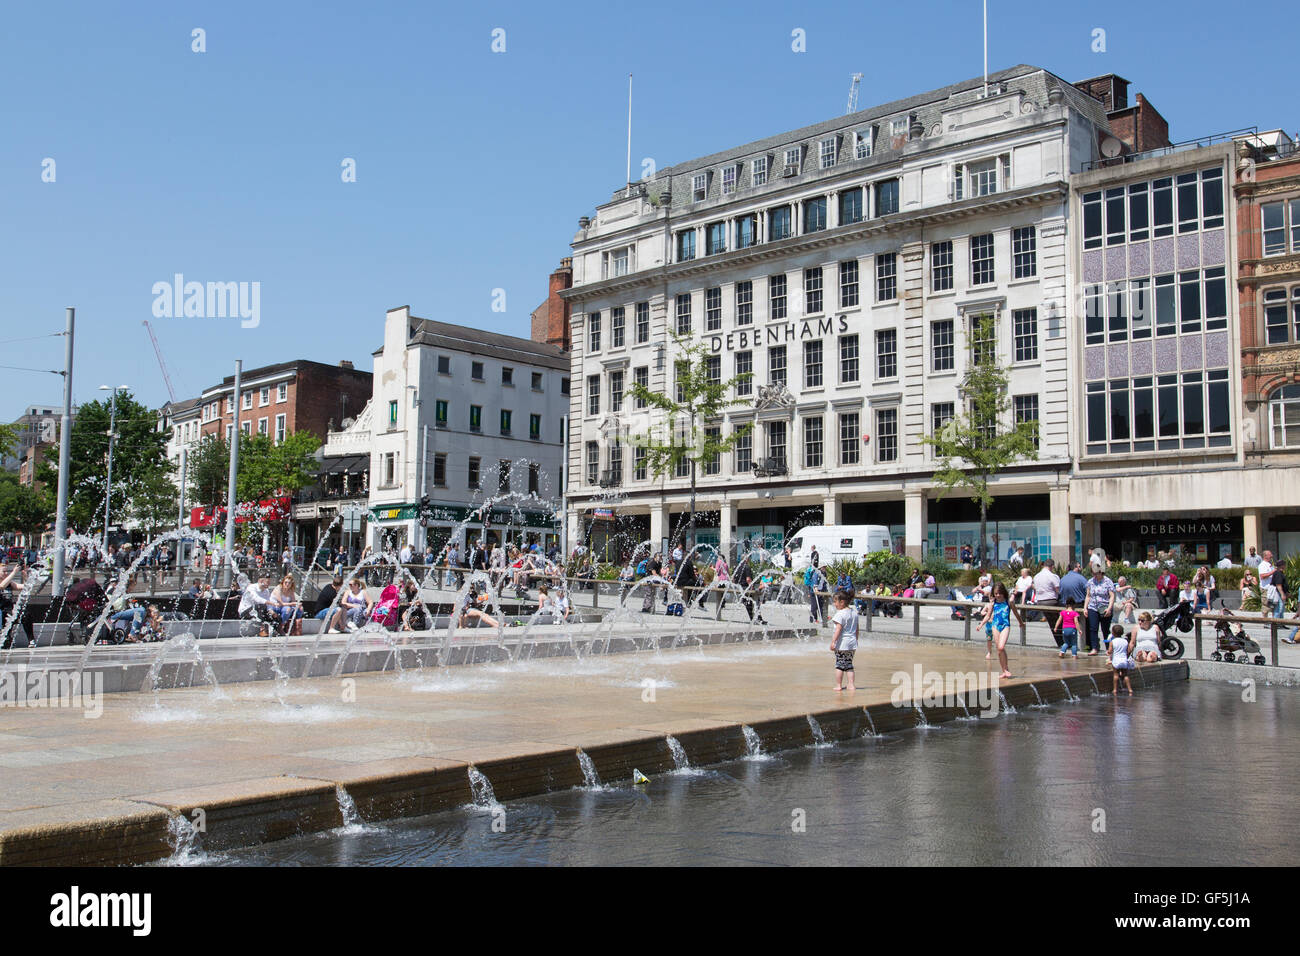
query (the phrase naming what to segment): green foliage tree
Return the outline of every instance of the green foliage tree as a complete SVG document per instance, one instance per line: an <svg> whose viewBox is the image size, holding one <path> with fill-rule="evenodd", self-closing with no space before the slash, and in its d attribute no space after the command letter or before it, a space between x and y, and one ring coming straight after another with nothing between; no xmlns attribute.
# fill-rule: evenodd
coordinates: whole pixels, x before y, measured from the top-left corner
<svg viewBox="0 0 1300 956"><path fill-rule="evenodd" d="M257 501L279 494L293 494L317 480L318 466L314 453L321 443L317 437L307 432L297 432L287 435L278 445L267 435L244 436L240 443L240 456L236 486L237 496L241 502Z"/></svg>
<svg viewBox="0 0 1300 956"><path fill-rule="evenodd" d="M678 463L689 462L690 496L686 550L695 546L695 518L698 468L734 448L736 442L753 427L748 424L735 428L730 435L722 435L722 416L728 409L746 404L733 398L736 386L752 377L751 373L743 373L723 382L720 375L720 356L712 356L704 342L674 335L675 394L669 396L634 382L627 394L660 413L663 421L651 424L644 434L631 436L633 444L645 449L647 465L656 476L662 476L671 469L675 475ZM662 424L668 433L661 437L656 424Z"/></svg>
<svg viewBox="0 0 1300 956"><path fill-rule="evenodd" d="M979 566L984 566L987 535L987 511L994 501L989 486L1002 469L1017 461L1037 459L1038 421L1008 422L1011 403L1007 393L1008 378L996 360L996 328L992 316L978 316L973 319L969 340L969 363L960 389L967 406L935 435L925 437L922 441L934 448L939 464L934 477L941 486L939 500L955 488L963 488L980 508L980 525L977 557Z"/></svg>
<svg viewBox="0 0 1300 956"><path fill-rule="evenodd" d="M179 491L166 469L160 468L141 476L132 489L130 513L151 538L161 531L175 528L178 519Z"/></svg>
<svg viewBox="0 0 1300 956"><path fill-rule="evenodd" d="M0 424L0 457L9 457L15 454L18 446L19 432L17 424Z"/></svg>
<svg viewBox="0 0 1300 956"><path fill-rule="evenodd" d="M229 443L218 435L210 434L204 436L191 451L187 459L187 500L196 505L208 506L225 502L227 497L229 470Z"/></svg>
<svg viewBox="0 0 1300 956"><path fill-rule="evenodd" d="M86 403L80 407L71 431L68 516L71 527L84 531L91 531L103 520L109 443L110 401ZM116 437L113 443L113 479L111 513L120 517L126 514L133 491L147 475L169 466L165 453L167 435L157 429L157 414L134 399L129 392L120 392L116 402ZM37 477L48 488L57 487L57 469L48 459L38 470Z"/></svg>
<svg viewBox="0 0 1300 956"><path fill-rule="evenodd" d="M26 535L30 544L34 541L50 522L54 504L47 490L48 486L39 489L19 484L16 479L0 482L0 531Z"/></svg>

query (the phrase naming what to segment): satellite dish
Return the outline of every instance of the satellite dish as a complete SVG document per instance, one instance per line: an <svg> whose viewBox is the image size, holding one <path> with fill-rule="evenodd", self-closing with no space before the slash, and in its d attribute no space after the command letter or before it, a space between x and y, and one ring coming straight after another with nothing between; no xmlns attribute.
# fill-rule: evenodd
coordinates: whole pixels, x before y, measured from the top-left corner
<svg viewBox="0 0 1300 956"><path fill-rule="evenodd" d="M1121 154L1123 146L1122 142L1116 137L1107 135L1103 140L1101 144L1100 149L1103 155L1108 158L1113 158Z"/></svg>

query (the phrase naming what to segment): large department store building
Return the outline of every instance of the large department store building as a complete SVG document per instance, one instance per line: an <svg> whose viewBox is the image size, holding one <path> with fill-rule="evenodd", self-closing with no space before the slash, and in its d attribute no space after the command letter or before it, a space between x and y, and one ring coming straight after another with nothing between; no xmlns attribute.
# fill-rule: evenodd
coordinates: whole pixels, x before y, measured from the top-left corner
<svg viewBox="0 0 1300 956"><path fill-rule="evenodd" d="M890 526L898 549L916 557L936 550L956 560L961 544L974 543L979 513L959 490L938 501L933 452L922 440L962 408L959 386L974 348L991 349L1009 377L1010 417L1040 422L1038 458L1007 467L996 479L988 542L1001 559L1018 543L1034 554L1065 557L1077 537L1069 497L1072 464L1070 177L1096 159L1109 127L1104 104L1042 68L1021 65L980 80L963 82L676 165L600 204L573 239L573 287L562 294L572 307L573 374L568 451L568 531L571 544L616 525L628 542L650 539L658 544L680 532L690 492L687 474L654 475L632 438L646 426L646 415L625 393L634 381L660 392L672 389L676 334L706 342L712 372L722 380L751 371L736 397L743 403L709 426L726 432L752 424L735 451L705 465L698 474L700 539L732 549L775 544L807 523L870 523ZM983 316L993 321L993 341L972 343L972 325Z"/></svg>

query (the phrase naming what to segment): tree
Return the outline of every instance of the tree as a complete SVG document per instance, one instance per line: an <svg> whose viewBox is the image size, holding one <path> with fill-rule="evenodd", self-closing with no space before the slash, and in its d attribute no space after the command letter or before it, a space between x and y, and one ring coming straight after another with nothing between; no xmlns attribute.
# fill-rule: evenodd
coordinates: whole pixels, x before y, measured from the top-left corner
<svg viewBox="0 0 1300 956"><path fill-rule="evenodd" d="M977 557L980 567L984 564L987 535L987 513L994 500L989 490L990 483L1003 468L1019 460L1037 460L1038 421L1015 422L1006 428L1011 403L1007 395L1008 379L996 360L996 327L992 316L978 316L973 319L969 340L969 363L959 392L969 405L935 434L922 440L934 449L940 464L933 477L942 487L939 500L956 487L964 488L980 509L980 527Z"/></svg>
<svg viewBox="0 0 1300 956"><path fill-rule="evenodd" d="M172 528L177 522L179 503L179 492L166 470L159 468L142 476L131 490L131 515L146 531L151 538L161 530Z"/></svg>
<svg viewBox="0 0 1300 956"><path fill-rule="evenodd" d="M83 530L92 529L103 520L109 443L110 403L96 401L82 405L71 428L68 515L71 526ZM120 392L116 401L115 438L113 442L113 477L111 514L121 516L126 512L132 490L150 471L168 467L165 452L167 436L157 428L157 413L133 399L129 392ZM57 487L57 469L48 460L38 470L37 478L48 487Z"/></svg>
<svg viewBox="0 0 1300 956"><path fill-rule="evenodd" d="M48 492L19 484L15 481L0 483L0 530L25 535L31 544L49 524L53 503Z"/></svg>
<svg viewBox="0 0 1300 956"><path fill-rule="evenodd" d="M189 486L188 499L196 505L208 506L221 504L227 501L229 473L229 443L220 435L210 434L202 437L189 455L187 461L187 482Z"/></svg>
<svg viewBox="0 0 1300 956"><path fill-rule="evenodd" d="M19 429L17 423L13 424L0 424L0 458L13 456L17 449L19 437Z"/></svg>
<svg viewBox="0 0 1300 956"><path fill-rule="evenodd" d="M656 476L662 476L671 468L675 474L679 463L689 462L690 496L686 550L694 547L697 474L698 467L733 449L737 441L753 427L749 424L736 427L729 436L722 436L721 417L728 409L746 404L729 396L735 395L735 387L751 378L751 373L741 373L725 383L720 379L721 356L711 355L705 342L673 335L676 354L674 362L675 394L671 396L653 391L639 383L633 383L628 392L632 398L661 413L669 432L665 439L656 437L656 423L652 422L644 434L631 437L634 444L645 449L647 464Z"/></svg>
<svg viewBox="0 0 1300 956"><path fill-rule="evenodd" d="M274 443L269 436L260 434L242 437L240 445L240 456L236 488L239 502L251 502L282 494L291 495L317 480L318 466L314 453L320 444L319 438L308 432L296 432L286 436L279 444Z"/></svg>

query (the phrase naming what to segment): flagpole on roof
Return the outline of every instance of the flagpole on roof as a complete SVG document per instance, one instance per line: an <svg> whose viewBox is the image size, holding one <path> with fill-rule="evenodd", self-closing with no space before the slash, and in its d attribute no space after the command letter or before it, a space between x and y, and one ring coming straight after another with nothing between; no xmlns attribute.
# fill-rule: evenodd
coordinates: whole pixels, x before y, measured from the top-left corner
<svg viewBox="0 0 1300 956"><path fill-rule="evenodd" d="M632 73L629 73L628 98L627 142L627 188L625 196L630 196L630 184L631 186L630 171L631 135L632 111Z"/></svg>
<svg viewBox="0 0 1300 956"><path fill-rule="evenodd" d="M983 0L983 67L984 85L983 94L986 99L988 95L988 65L987 42L988 37L987 26L987 0Z"/></svg>

